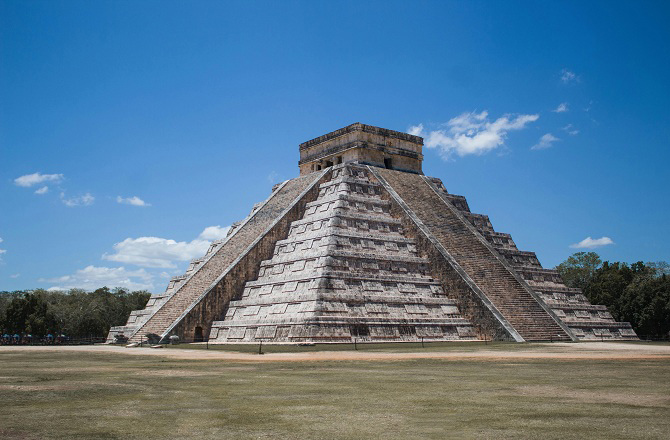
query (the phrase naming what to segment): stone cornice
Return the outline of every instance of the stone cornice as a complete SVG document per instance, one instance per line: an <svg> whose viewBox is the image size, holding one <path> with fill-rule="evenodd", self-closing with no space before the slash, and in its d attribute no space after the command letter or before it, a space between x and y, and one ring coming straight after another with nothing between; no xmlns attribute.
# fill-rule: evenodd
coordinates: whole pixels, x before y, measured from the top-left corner
<svg viewBox="0 0 670 440"><path fill-rule="evenodd" d="M388 152L389 154L400 155L415 159L422 160L423 156L419 153L407 149L392 147L387 147L370 144L368 142L356 140L343 145L338 145L302 157L299 161L299 165L329 156L354 148L365 148Z"/></svg>
<svg viewBox="0 0 670 440"><path fill-rule="evenodd" d="M375 134L387 137L394 138L423 145L423 138L405 133L386 129L374 126L359 123L355 123L350 125L326 134L300 144L300 150L302 150L352 132L359 131Z"/></svg>

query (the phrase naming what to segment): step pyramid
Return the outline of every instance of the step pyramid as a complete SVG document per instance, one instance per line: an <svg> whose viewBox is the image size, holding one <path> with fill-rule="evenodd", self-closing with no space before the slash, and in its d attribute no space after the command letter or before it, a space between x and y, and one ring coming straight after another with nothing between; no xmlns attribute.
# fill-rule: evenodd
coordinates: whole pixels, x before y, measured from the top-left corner
<svg viewBox="0 0 670 440"><path fill-rule="evenodd" d="M172 279L163 294L152 295L144 310L132 312L126 325L110 329L109 342L121 333L135 342L150 335L166 340L173 333L183 339L227 343L306 343L317 342L453 340L489 339L525 341L637 338L629 323L616 322L603 305L592 305L578 289L566 288L556 270L544 269L533 252L519 251L509 234L496 232L487 216L471 212L465 197L449 193L440 180L422 174L422 138L408 134L357 123L300 144L300 176L275 186L269 198L255 206L247 218L233 226L227 238L213 243L206 255L193 261L184 275Z"/></svg>

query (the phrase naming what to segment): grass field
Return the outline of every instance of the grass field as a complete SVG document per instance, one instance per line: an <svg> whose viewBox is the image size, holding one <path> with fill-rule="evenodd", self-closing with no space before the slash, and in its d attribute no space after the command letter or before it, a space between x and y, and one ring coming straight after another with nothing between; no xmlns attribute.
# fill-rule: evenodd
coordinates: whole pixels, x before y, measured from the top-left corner
<svg viewBox="0 0 670 440"><path fill-rule="evenodd" d="M670 359L611 360L519 359L427 359L386 361L234 362L218 359L176 359L167 357L88 352L4 351L0 346L0 438L7 439L158 439L169 438L192 439L262 439L517 438L568 439L575 438L668 439L670 431ZM534 350L537 345L500 346L493 350ZM472 344L456 348L474 351L493 348Z"/></svg>

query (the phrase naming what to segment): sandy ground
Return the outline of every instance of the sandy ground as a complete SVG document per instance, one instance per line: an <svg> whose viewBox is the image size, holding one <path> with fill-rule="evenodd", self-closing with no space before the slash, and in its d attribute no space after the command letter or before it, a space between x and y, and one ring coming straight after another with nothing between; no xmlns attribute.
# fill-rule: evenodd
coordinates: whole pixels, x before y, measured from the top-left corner
<svg viewBox="0 0 670 440"><path fill-rule="evenodd" d="M664 359L670 361L670 345L620 343L612 342L582 342L580 343L557 343L533 344L518 350L513 347L509 350L474 347L472 351L459 350L402 352L365 351L364 348L358 351L319 351L300 353L269 353L263 355L225 351L219 348L210 350L199 350L172 348L153 349L146 347L138 347L130 348L105 345L83 346L0 346L0 353L37 351L42 352L72 352L111 353L133 356L157 356L175 359L198 360L224 360L242 362L299 362L322 361L392 361L417 359L470 360L492 361L501 360L562 359L625 360Z"/></svg>

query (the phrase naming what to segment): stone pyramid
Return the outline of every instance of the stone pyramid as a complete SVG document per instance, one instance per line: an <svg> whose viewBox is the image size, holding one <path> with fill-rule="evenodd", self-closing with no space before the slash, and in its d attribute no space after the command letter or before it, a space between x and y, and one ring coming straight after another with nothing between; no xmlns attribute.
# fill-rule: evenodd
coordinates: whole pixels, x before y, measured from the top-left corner
<svg viewBox="0 0 670 440"><path fill-rule="evenodd" d="M248 217L234 226L224 240L213 243L205 256L192 262L185 275L173 278L164 294L152 295L144 310L132 312L127 325L110 329L109 342L120 333L136 342L150 333L164 339L175 334L186 340L208 340L221 343L310 342L470 340L480 338L519 341L607 339L637 339L629 323L616 322L604 306L591 305L579 290L566 288L556 270L543 269L534 253L518 250L509 234L495 232L487 216L471 213L465 197L449 194L440 180L422 175L422 138L358 123L300 144L300 177L276 185L268 199L255 206Z"/></svg>
<svg viewBox="0 0 670 440"><path fill-rule="evenodd" d="M257 280L246 282L241 299L232 301L224 319L213 323L210 339L223 342L255 341L268 339L279 342L320 340L350 342L352 337L376 341L429 339L434 341L475 337L472 324L461 316L455 300L447 297L441 285L430 273L428 258L417 254L416 242L405 233L401 222L390 214L391 202L382 198L382 186L369 180L369 171L364 167L340 165L333 169L330 180L321 185L316 201L308 203L303 218L292 223L287 239L277 241L272 258L261 263Z"/></svg>

